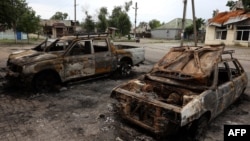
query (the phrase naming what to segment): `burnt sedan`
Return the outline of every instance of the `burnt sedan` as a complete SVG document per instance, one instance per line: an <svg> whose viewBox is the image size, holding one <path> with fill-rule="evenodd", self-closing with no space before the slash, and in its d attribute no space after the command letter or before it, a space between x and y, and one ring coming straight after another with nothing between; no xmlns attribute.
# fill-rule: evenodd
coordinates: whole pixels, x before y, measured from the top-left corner
<svg viewBox="0 0 250 141"><path fill-rule="evenodd" d="M119 114L125 119L133 123L154 133L162 135L171 135L176 133L185 128L192 140L198 140L202 135L203 130L211 120L217 116L244 93L247 86L248 80L247 76L243 68L237 59L233 57L234 50L225 51L223 45L213 45L215 46L193 47L173 47L153 68L149 73L137 79L128 82L117 87L112 90L111 97L115 99Z"/></svg>

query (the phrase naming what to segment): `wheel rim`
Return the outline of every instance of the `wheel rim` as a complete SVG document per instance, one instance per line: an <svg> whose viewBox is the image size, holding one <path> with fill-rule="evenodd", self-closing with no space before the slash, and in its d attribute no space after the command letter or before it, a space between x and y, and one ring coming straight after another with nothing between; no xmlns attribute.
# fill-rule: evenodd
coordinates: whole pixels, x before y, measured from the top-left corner
<svg viewBox="0 0 250 141"><path fill-rule="evenodd" d="M121 67L121 75L125 77L126 76L130 75L131 71L131 65L127 63L123 63Z"/></svg>

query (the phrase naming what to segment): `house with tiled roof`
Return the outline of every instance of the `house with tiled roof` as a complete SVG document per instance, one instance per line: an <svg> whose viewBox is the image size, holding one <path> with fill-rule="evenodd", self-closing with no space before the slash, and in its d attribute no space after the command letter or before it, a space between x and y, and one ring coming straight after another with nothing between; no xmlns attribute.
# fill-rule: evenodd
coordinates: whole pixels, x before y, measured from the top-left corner
<svg viewBox="0 0 250 141"><path fill-rule="evenodd" d="M250 13L244 10L243 6L241 1L238 1L234 8L231 11L227 12L218 12L213 18L208 21L208 25L206 29L206 33L205 44L220 44L222 43L226 45L230 45L235 46L233 45L240 46L238 45L243 46L249 47L250 45Z"/></svg>

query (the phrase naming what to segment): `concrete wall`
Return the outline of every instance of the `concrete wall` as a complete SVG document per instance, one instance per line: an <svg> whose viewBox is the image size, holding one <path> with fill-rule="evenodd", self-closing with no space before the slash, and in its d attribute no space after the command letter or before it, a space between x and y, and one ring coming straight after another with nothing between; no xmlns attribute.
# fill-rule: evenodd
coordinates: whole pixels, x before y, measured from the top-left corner
<svg viewBox="0 0 250 141"><path fill-rule="evenodd" d="M0 32L0 39L15 39L15 35L12 29L10 29L3 32ZM21 39L27 39L27 34L23 33L21 33Z"/></svg>
<svg viewBox="0 0 250 141"><path fill-rule="evenodd" d="M233 28L227 30L227 35L226 40L222 40L218 39L215 38L216 33L215 32L215 26L207 26L206 31L205 45L206 44L219 44L223 43L228 46L239 46L250 47L250 42L248 41L239 41L235 40L236 34L236 26L233 26Z"/></svg>
<svg viewBox="0 0 250 141"><path fill-rule="evenodd" d="M151 33L151 37L157 39L169 39L173 40L177 38L176 37L178 34L178 30L174 29L159 29L155 30L152 30Z"/></svg>

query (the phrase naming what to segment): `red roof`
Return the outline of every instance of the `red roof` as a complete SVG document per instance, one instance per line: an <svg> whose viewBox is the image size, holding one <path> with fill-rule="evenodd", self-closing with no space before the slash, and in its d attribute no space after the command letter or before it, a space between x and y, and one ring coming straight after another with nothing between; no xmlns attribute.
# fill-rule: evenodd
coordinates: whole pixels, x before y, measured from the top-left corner
<svg viewBox="0 0 250 141"><path fill-rule="evenodd" d="M218 13L215 17L211 19L209 23L211 24L209 25L220 25L232 23L237 22L250 18L250 13L246 13L246 11L242 10L235 10L237 11L224 12Z"/></svg>

